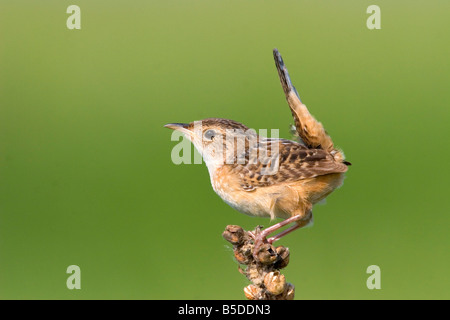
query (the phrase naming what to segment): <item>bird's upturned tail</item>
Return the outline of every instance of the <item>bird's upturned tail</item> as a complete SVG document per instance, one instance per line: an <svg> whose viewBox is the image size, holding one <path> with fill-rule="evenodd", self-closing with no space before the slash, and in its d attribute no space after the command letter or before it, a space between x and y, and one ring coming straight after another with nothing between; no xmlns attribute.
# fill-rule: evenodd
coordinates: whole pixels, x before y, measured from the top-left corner
<svg viewBox="0 0 450 320"><path fill-rule="evenodd" d="M273 53L276 66L282 87L291 111L295 122L295 128L297 133L305 145L309 148L326 150L334 156L335 160L349 165L351 163L345 162L343 152L335 148L332 140L325 130L322 124L313 117L309 112L307 108L301 101L298 93L291 81L288 71L278 50L274 48Z"/></svg>

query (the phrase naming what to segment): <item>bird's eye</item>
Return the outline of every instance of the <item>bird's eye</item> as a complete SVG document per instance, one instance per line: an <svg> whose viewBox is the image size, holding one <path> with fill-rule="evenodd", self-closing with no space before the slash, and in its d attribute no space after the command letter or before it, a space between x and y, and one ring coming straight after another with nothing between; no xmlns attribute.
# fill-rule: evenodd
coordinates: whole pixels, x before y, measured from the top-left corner
<svg viewBox="0 0 450 320"><path fill-rule="evenodd" d="M214 137L216 134L214 130L207 130L204 135L205 139L209 141L211 141Z"/></svg>

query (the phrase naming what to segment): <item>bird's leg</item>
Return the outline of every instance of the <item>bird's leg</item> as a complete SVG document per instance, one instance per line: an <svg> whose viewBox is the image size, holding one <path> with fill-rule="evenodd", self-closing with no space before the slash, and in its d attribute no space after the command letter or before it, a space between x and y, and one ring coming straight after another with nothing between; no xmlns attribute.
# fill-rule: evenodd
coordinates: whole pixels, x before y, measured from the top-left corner
<svg viewBox="0 0 450 320"><path fill-rule="evenodd" d="M255 232L249 231L247 231L248 235L255 241L257 237L257 234L261 232L261 228L264 226L258 225L254 231Z"/></svg>
<svg viewBox="0 0 450 320"><path fill-rule="evenodd" d="M284 236L288 234L297 229L302 227L302 225L298 223L294 224L296 225L290 227L287 229L268 239L267 240L268 243L271 244L276 241L280 239Z"/></svg>
<svg viewBox="0 0 450 320"><path fill-rule="evenodd" d="M259 250L264 243L270 243L270 244L279 239L283 236L302 226L301 224L297 224L297 222L295 226L289 228L273 237L268 240L266 238L269 234L291 223L301 220L304 217L300 215L295 215L283 221L265 229L257 234L255 238L253 255L256 259L257 253L258 255Z"/></svg>

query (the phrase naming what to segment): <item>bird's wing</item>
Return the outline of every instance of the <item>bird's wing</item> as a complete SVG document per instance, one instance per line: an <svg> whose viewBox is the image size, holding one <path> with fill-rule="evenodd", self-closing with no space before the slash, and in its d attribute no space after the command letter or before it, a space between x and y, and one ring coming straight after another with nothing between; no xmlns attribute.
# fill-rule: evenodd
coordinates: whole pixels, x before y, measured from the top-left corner
<svg viewBox="0 0 450 320"><path fill-rule="evenodd" d="M253 148L249 148L246 153L246 161L243 165L237 163L230 165L232 170L238 178L238 182L243 190L250 191L263 187L267 187L276 184L293 182L305 179L327 174L347 171L347 166L343 163L335 161L332 155L321 149L310 149L296 142L283 139L264 139L264 141L260 142Z"/></svg>
<svg viewBox="0 0 450 320"><path fill-rule="evenodd" d="M299 136L306 146L309 148L323 149L329 152L334 149L333 142L326 132L321 123L316 120L309 112L305 105L301 101L298 93L291 81L288 71L280 54L276 48L273 52L275 63L283 90L290 108L295 124L295 128Z"/></svg>

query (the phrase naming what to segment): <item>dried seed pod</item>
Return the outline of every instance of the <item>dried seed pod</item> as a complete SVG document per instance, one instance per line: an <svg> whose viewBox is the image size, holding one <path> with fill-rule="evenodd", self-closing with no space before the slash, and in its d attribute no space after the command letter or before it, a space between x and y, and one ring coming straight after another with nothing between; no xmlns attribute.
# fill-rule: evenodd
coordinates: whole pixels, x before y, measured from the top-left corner
<svg viewBox="0 0 450 320"><path fill-rule="evenodd" d="M250 262L250 258L248 254L244 254L246 253L241 250L238 249L234 250L234 254L235 258L236 259L238 263L243 264L248 264Z"/></svg>
<svg viewBox="0 0 450 320"><path fill-rule="evenodd" d="M264 284L268 292L273 295L278 295L282 294L285 290L286 286L286 283L285 276L278 271L273 271L268 273L267 273L264 278Z"/></svg>
<svg viewBox="0 0 450 320"><path fill-rule="evenodd" d="M294 298L295 292L295 288L293 284L287 282L285 290L282 296L283 296L283 300L293 300Z"/></svg>
<svg viewBox="0 0 450 320"><path fill-rule="evenodd" d="M281 246L276 247L276 249L278 256L278 260L275 265L275 268L280 269L284 268L289 264L290 252L288 248Z"/></svg>
<svg viewBox="0 0 450 320"><path fill-rule="evenodd" d="M258 292L259 294L259 289L254 285L250 284L244 288L244 292L247 299L250 300L257 300Z"/></svg>
<svg viewBox="0 0 450 320"><path fill-rule="evenodd" d="M225 239L226 240L234 245L238 245L242 243L244 240L244 231L240 226L232 225L228 225L222 235Z"/></svg>
<svg viewBox="0 0 450 320"><path fill-rule="evenodd" d="M275 263L278 257L276 253L275 248L271 245L267 243L266 243L262 245L257 254L257 260L261 263L267 265Z"/></svg>

